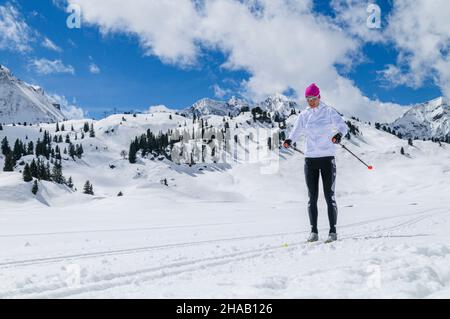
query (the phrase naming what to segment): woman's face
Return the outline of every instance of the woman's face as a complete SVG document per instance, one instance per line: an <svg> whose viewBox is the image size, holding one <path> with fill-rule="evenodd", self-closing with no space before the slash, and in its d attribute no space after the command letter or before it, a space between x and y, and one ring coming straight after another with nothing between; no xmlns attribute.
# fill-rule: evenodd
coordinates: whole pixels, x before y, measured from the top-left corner
<svg viewBox="0 0 450 319"><path fill-rule="evenodd" d="M320 98L318 97L308 97L306 98L308 103L311 108L315 108L319 106L320 102Z"/></svg>

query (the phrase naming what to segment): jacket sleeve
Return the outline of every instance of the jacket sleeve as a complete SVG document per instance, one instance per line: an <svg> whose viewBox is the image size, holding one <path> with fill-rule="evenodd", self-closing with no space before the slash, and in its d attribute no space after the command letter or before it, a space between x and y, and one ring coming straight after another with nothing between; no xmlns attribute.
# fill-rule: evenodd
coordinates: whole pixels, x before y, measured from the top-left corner
<svg viewBox="0 0 450 319"><path fill-rule="evenodd" d="M300 113L289 136L288 139L293 140L291 141L296 142L301 134L304 128L303 123L303 118L302 113Z"/></svg>
<svg viewBox="0 0 450 319"><path fill-rule="evenodd" d="M345 122L342 116L333 108L331 108L331 120L334 126L338 132L345 136L348 132L349 131L348 126Z"/></svg>

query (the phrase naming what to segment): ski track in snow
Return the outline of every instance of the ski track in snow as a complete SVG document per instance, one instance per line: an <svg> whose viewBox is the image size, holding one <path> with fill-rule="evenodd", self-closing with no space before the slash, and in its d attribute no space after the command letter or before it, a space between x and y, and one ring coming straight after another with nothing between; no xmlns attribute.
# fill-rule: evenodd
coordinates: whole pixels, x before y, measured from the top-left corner
<svg viewBox="0 0 450 319"><path fill-rule="evenodd" d="M285 247L280 245L269 245L263 248L245 250L234 253L210 257L194 259L183 262L175 262L152 267L125 272L109 273L95 276L93 280L85 280L80 287L70 288L65 283L37 286L7 292L0 294L0 298L60 298L73 297L87 293L99 292L130 285L142 284L145 282L165 279L186 273L209 270L214 267L220 267L229 264L238 264L244 261L260 259L271 252L279 252L286 249ZM303 234L308 232L296 232L294 233L282 233L257 236L248 236L172 244L111 251L106 251L75 255L62 256L28 260L22 260L0 263L0 270L11 268L35 266L47 263L61 263L74 262L81 259L100 258L100 257L149 253L154 250L164 250L175 249L188 246L200 246L218 243L242 241L253 239L265 239ZM364 232L342 237L339 242L327 246L339 248L340 242L351 240L363 240L378 239L383 237L371 236L383 232L389 232L411 226L436 215L449 213L446 208L437 208L418 212L409 215L405 214L383 218L377 218L372 220L341 226L340 229L352 229L389 220L400 220L393 225L379 228L368 232ZM319 249L318 243L312 245L297 241L288 243L289 249L295 248L294 252L299 255Z"/></svg>
<svg viewBox="0 0 450 319"><path fill-rule="evenodd" d="M62 261L109 256L138 253L158 249L180 248L178 247L206 244L229 241L233 241L251 239L276 237L296 234L307 233L308 232L291 232L263 235L238 237L192 242L181 243L146 247L139 247L128 249L95 252L83 254L59 256L35 259L23 260L18 260L7 262L0 262L0 269L23 266L34 265L44 263L58 262ZM226 225L232 223L221 223L219 224L207 224L197 225L175 226L163 226L144 228L132 229L110 230L95 231L91 230L87 231L60 232L54 233L22 234L4 235L0 237L36 236L59 235L86 233L113 232L143 230L158 229L181 228L186 228L204 226ZM396 225L376 230L379 231L388 231L397 229L404 226L409 226L434 215L428 214L423 216L419 216L412 219L408 219ZM405 217L405 215L388 217L376 219L368 221L347 225L339 226L343 229L370 224L376 222ZM366 238L365 236L369 235L373 232L369 232L340 238L340 241L348 239L362 238ZM441 210L444 214L448 210L436 208L438 209L428 210L421 212L414 213L413 215L422 214L435 210Z"/></svg>

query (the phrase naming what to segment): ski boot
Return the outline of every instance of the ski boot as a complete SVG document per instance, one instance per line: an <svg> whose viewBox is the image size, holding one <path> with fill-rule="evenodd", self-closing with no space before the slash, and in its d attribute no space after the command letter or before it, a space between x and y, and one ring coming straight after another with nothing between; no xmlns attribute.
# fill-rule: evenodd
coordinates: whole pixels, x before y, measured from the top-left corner
<svg viewBox="0 0 450 319"><path fill-rule="evenodd" d="M324 242L328 244L329 243L331 243L337 241L338 237L337 239L337 234L335 233L330 233L327 240Z"/></svg>
<svg viewBox="0 0 450 319"><path fill-rule="evenodd" d="M307 238L307 243L311 243L319 241L319 237L317 233L311 232L311 233L308 239Z"/></svg>

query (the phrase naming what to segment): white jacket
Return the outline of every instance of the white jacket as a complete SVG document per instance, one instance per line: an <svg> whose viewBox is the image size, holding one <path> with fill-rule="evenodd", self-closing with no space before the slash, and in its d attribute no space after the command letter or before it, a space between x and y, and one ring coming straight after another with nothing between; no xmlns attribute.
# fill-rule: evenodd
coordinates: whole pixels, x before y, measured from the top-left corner
<svg viewBox="0 0 450 319"><path fill-rule="evenodd" d="M306 142L305 157L312 158L335 156L336 150L336 145L332 142L332 138L339 132L344 136L348 133L348 127L341 115L333 108L320 101L320 105L316 108L309 107L304 111L300 113L296 121L293 129L288 138L294 142L296 142L301 134L306 136Z"/></svg>

